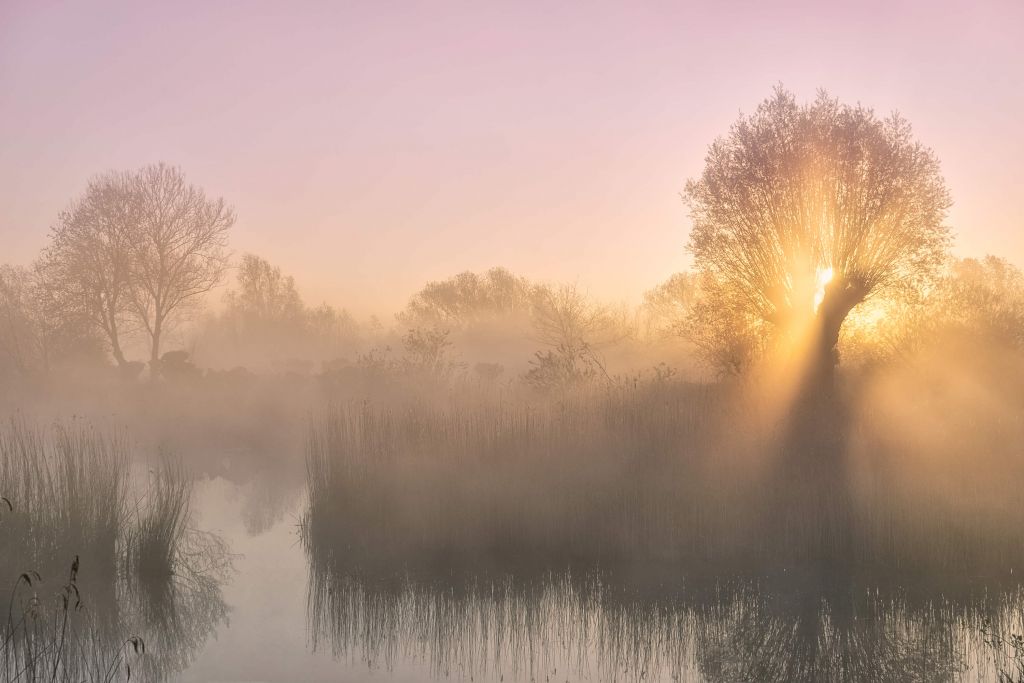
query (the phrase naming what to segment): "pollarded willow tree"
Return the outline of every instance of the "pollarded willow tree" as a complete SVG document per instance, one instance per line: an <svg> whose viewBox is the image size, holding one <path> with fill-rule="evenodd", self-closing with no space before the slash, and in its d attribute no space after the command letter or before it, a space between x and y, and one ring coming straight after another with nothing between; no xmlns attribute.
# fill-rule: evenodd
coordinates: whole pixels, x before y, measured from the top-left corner
<svg viewBox="0 0 1024 683"><path fill-rule="evenodd" d="M896 113L882 120L870 108L842 104L822 91L812 104L799 105L793 95L780 87L749 116L741 116L728 133L711 144L702 176L687 183L684 194L694 223L688 245L711 301L725 302L731 315L766 328L773 338L808 334L811 359L819 382L832 384L840 331L851 310L871 296L922 287L935 276L948 249L950 234L943 222L951 202L934 153L913 138L909 124ZM703 309L711 324L716 311Z"/></svg>

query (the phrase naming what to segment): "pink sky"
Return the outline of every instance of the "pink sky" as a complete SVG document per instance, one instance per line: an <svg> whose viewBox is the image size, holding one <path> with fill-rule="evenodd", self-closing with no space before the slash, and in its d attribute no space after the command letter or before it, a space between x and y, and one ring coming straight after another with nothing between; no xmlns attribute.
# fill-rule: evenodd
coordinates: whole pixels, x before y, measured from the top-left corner
<svg viewBox="0 0 1024 683"><path fill-rule="evenodd" d="M395 311L424 281L499 264L536 278L574 280L608 301L637 301L644 290L686 265L687 219L678 193L686 179L699 173L707 145L781 82L806 99L821 85L846 100L904 113L939 156L956 202L951 218L961 255L996 253L1024 266L1024 172L1024 2L809 2L605 3L503 2L64 2L0 0L0 262L27 263L36 255L55 216L95 173L163 160L180 165L191 180L236 206L233 250L259 252L295 275L310 302L325 300L361 311Z"/></svg>

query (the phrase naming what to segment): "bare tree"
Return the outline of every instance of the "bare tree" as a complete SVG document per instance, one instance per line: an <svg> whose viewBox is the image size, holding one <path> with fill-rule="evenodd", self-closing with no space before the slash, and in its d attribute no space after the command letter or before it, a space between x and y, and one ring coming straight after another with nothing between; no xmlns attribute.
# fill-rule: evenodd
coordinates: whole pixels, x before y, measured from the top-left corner
<svg viewBox="0 0 1024 683"><path fill-rule="evenodd" d="M731 290L712 285L700 287L700 293L689 306L685 317L678 321L675 329L679 335L693 344L701 358L721 377L738 377L746 374L763 351L768 337L764 321L752 316L745 310L743 301L737 298Z"/></svg>
<svg viewBox="0 0 1024 683"><path fill-rule="evenodd" d="M972 335L1015 349L1024 349L1024 273L1004 259L990 255L981 260L969 258L954 262L952 272L943 282L938 292L939 303L935 308L935 317L942 317L946 326L959 327L963 333Z"/></svg>
<svg viewBox="0 0 1024 683"><path fill-rule="evenodd" d="M33 369L39 356L39 336L36 323L29 304L29 272L24 268L5 265L0 267L0 350L6 360L4 364L18 374L24 374Z"/></svg>
<svg viewBox="0 0 1024 683"><path fill-rule="evenodd" d="M590 345L594 341L594 337L600 335L608 329L608 323L605 311L591 303L575 284L566 284L556 288L540 287L536 290L535 297L534 329L537 340L548 346L555 347L562 345L576 348Z"/></svg>
<svg viewBox="0 0 1024 683"><path fill-rule="evenodd" d="M881 120L868 107L844 105L822 92L811 105L798 105L793 95L780 88L750 116L741 116L728 134L711 145L701 177L688 183L684 193L694 223L689 245L704 286L718 287L746 324L763 320L777 334L787 335L800 328L813 330L811 345L820 385L830 385L838 358L836 347L841 327L850 311L867 298L892 289L921 286L932 278L942 262L950 237L943 223L950 201L935 155L912 138L910 125L896 114Z"/></svg>
<svg viewBox="0 0 1024 683"><path fill-rule="evenodd" d="M975 348L1024 350L1024 273L1004 259L992 256L981 259L951 259L942 277L920 302L910 305L900 301L890 302L885 315L878 322L867 339L858 339L857 351L868 362L886 362L911 359L929 347L935 348L956 339L968 340Z"/></svg>
<svg viewBox="0 0 1024 683"><path fill-rule="evenodd" d="M38 262L31 267L0 266L0 369L5 365L18 374L48 374L54 362L64 360L72 356L84 357L100 349L89 321L81 317L77 311L69 311L63 307L64 299L58 296L59 289L47 280L47 271Z"/></svg>
<svg viewBox="0 0 1024 683"><path fill-rule="evenodd" d="M644 328L647 335L657 337L670 337L684 335L686 322L699 298L698 278L692 273L680 272L672 275L666 281L647 291L644 295L642 309Z"/></svg>
<svg viewBox="0 0 1024 683"><path fill-rule="evenodd" d="M549 349L536 353L526 377L527 382L539 387L550 388L556 385L566 386L588 381L600 375L608 377L598 349L622 339L608 310L591 302L576 285L567 284L557 287L537 286L533 294L534 306L533 327L536 340Z"/></svg>
<svg viewBox="0 0 1024 683"><path fill-rule="evenodd" d="M132 176L131 189L133 212L137 225L131 248L131 298L133 311L150 340L150 372L153 379L158 378L161 340L174 316L193 304L221 282L228 263L227 237L236 217L222 198L208 199L203 190L187 183L179 169L161 163L143 168Z"/></svg>
<svg viewBox="0 0 1024 683"><path fill-rule="evenodd" d="M429 282L412 297L405 310L396 317L407 326L435 325L457 328L488 318L520 315L529 316L532 306L533 285L523 277L516 276L506 269L495 267L482 274L463 272L445 280Z"/></svg>
<svg viewBox="0 0 1024 683"><path fill-rule="evenodd" d="M401 362L402 370L415 376L446 382L457 372L465 368L465 364L455 359L452 352L453 343L448 339L449 331L438 328L421 329L417 328L408 331L402 338L402 345L405 352Z"/></svg>
<svg viewBox="0 0 1024 683"><path fill-rule="evenodd" d="M252 254L244 254L239 262L237 278L238 289L228 292L227 300L228 308L246 317L261 321L293 323L302 317L305 308L292 276L283 274L280 268L273 265L265 259Z"/></svg>
<svg viewBox="0 0 1024 683"><path fill-rule="evenodd" d="M325 303L315 307L307 307L299 293L293 276L282 273L281 268L256 255L246 253L240 260L237 270L236 284L225 296L225 307L221 314L207 318L202 331L203 340L215 355L226 351L233 363L243 359L250 363L278 363L291 359L330 360L351 351L357 345L360 334L359 324L348 311L336 309Z"/></svg>
<svg viewBox="0 0 1024 683"><path fill-rule="evenodd" d="M132 194L132 178L128 173L111 172L90 180L84 195L59 215L57 225L51 229L51 243L42 256L41 266L46 272L46 280L52 284L51 294L65 310L75 310L87 319L104 337L116 362L123 370L127 363L122 348L122 337L129 313L131 264L130 246L136 237L137 220Z"/></svg>

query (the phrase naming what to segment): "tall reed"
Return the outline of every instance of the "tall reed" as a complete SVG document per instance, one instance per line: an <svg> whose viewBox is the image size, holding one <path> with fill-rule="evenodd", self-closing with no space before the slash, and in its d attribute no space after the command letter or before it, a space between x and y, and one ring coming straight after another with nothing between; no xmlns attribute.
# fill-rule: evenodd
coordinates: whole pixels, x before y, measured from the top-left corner
<svg viewBox="0 0 1024 683"><path fill-rule="evenodd" d="M192 531L188 526L192 481L180 465L165 458L142 488L132 485L128 442L124 435L102 432L78 421L44 430L15 419L0 431L0 489L10 504L0 522L0 578L9 596L2 648L4 680L35 681L122 681L130 669L138 680L161 680L181 669L227 611L219 590L229 563L223 543L213 536ZM154 640L158 643L147 655L145 643Z"/></svg>
<svg viewBox="0 0 1024 683"><path fill-rule="evenodd" d="M436 561L503 566L541 562L558 567L568 564L670 563L687 571L748 571L798 565L838 565L881 574L959 573L1007 576L1024 566L1024 541L1017 532L1024 523L1020 495L1002 486L1003 476L974 456L972 476L951 467L941 480L922 468L901 471L884 465L909 459L879 436L872 422L841 415L824 438L796 439L786 424L753 420L743 401L706 387L660 385L622 388L550 402L408 403L397 406L349 403L333 405L311 423L306 457L309 505L303 531L312 541L385 566ZM1018 435L1002 447L1009 452L1024 441ZM994 452L985 458L995 463L1003 456ZM993 505L991 496L998 490L1001 503ZM972 454L966 441L964 461Z"/></svg>

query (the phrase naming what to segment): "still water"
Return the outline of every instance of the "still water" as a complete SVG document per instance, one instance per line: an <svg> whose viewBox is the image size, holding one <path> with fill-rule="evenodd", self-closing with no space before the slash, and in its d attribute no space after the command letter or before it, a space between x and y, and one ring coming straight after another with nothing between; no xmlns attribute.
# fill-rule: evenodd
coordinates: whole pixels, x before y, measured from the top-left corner
<svg viewBox="0 0 1024 683"><path fill-rule="evenodd" d="M197 489L195 525L228 539L236 568L222 587L228 615L197 648L192 663L174 681L416 681L434 679L486 681L665 680L876 680L889 681L998 680L999 671L1018 672L1012 646L994 644L995 634L1022 633L1018 590L958 581L947 584L874 586L846 577L783 573L764 577L682 579L665 570L631 571L628 575L528 572L515 576L403 567L386 574L347 566L344 557L307 548L300 527L304 503L301 483L257 481L238 486L220 477L204 480Z"/></svg>

